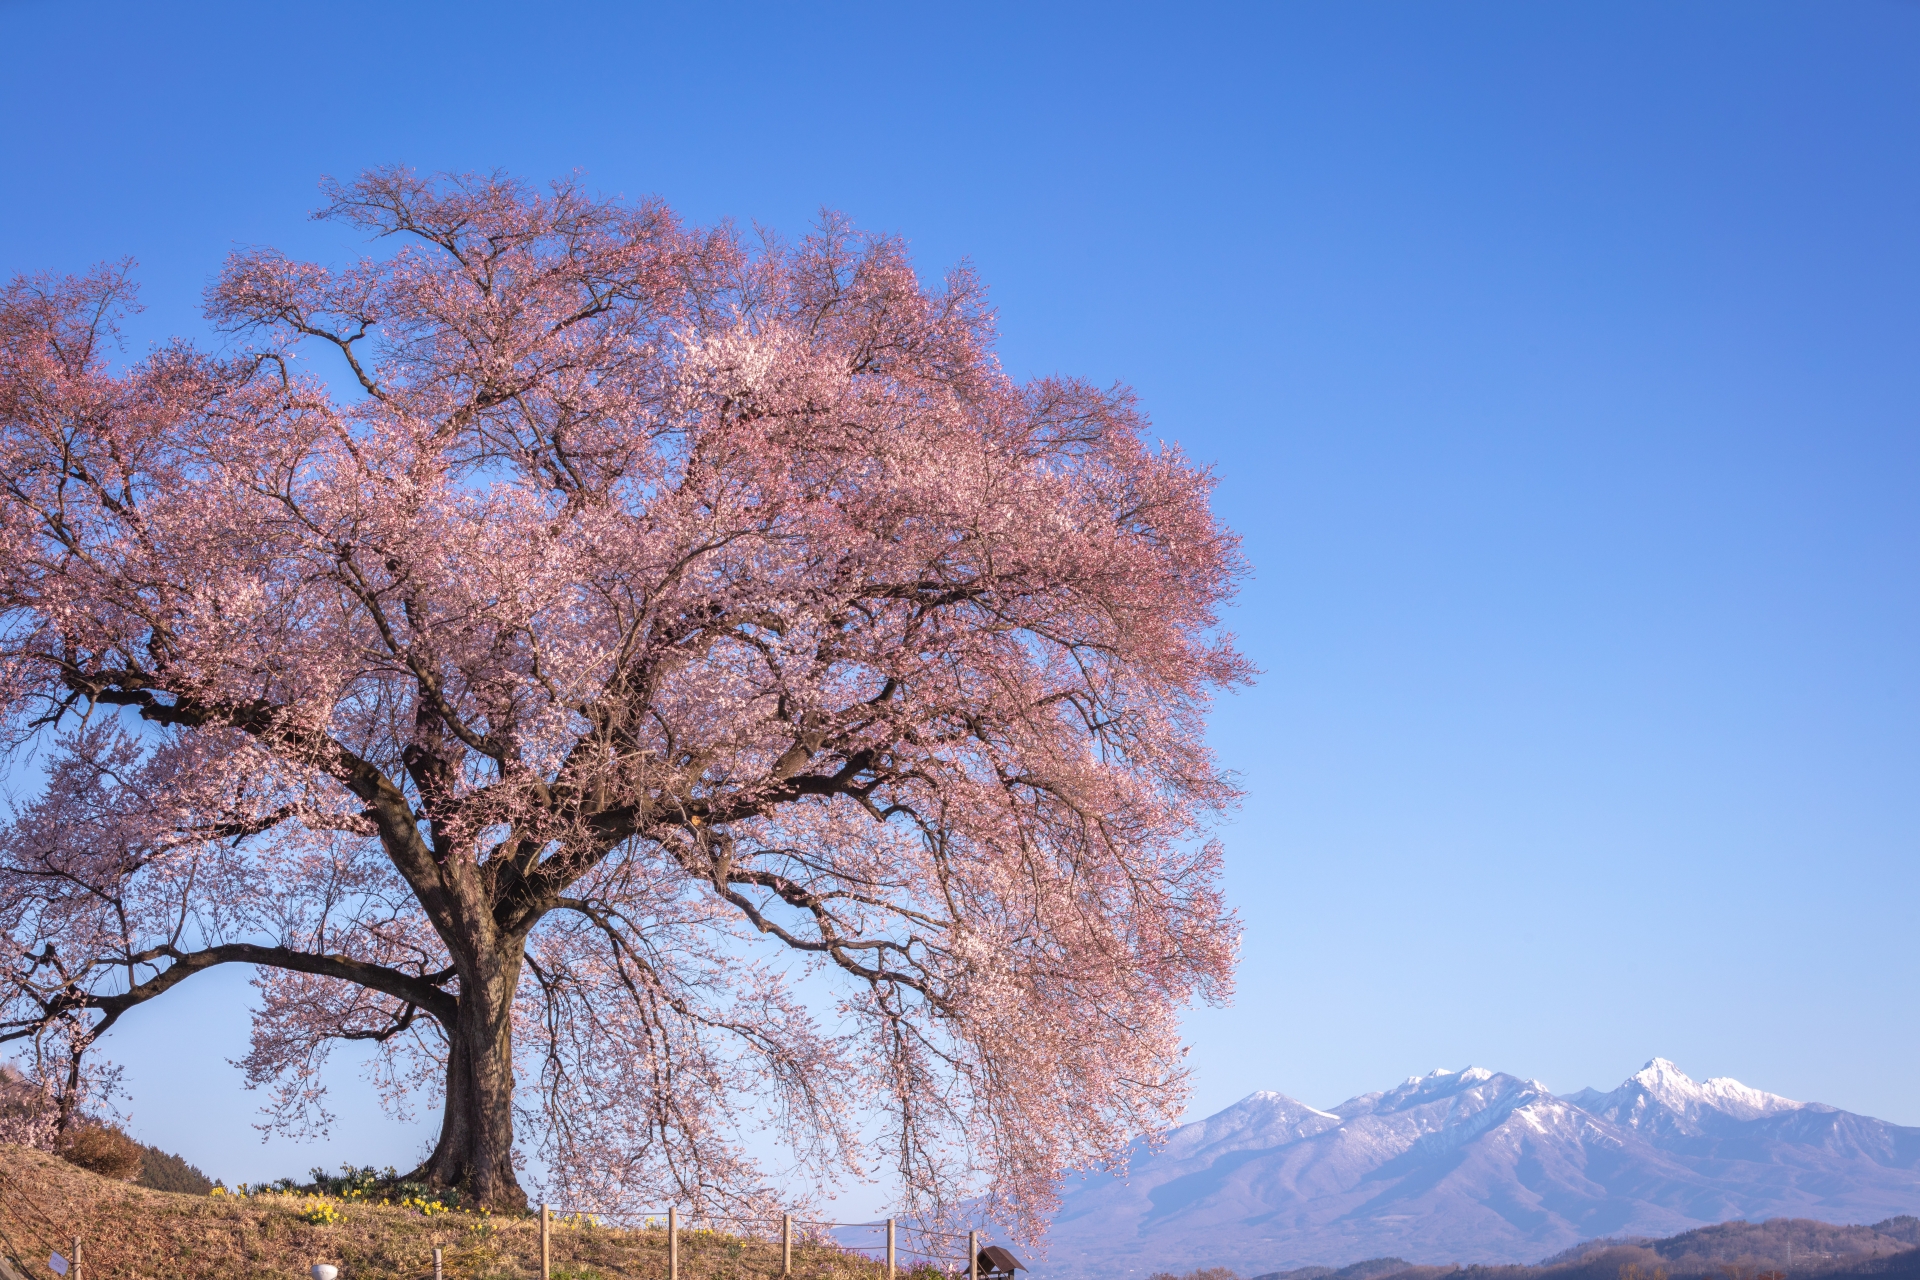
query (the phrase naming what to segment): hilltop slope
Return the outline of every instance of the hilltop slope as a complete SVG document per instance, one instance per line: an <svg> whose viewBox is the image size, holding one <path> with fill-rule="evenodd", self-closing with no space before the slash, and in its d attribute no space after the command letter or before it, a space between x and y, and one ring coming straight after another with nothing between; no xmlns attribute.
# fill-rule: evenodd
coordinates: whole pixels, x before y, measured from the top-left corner
<svg viewBox="0 0 1920 1280"><path fill-rule="evenodd" d="M317 1261L339 1265L346 1280L414 1280L431 1275L431 1250L443 1246L450 1280L538 1276L538 1226L533 1218L492 1219L477 1231L475 1214L438 1214L429 1218L407 1208L332 1202L342 1220L332 1225L309 1225L300 1215L320 1201L306 1195L196 1196L156 1191L103 1179L37 1150L0 1145L0 1244L28 1264L27 1275L45 1276L48 1251L66 1252L72 1235L83 1235L86 1280L143 1280L188 1275L198 1280L237 1280L302 1276ZM559 1225L554 1232L555 1274L660 1277L666 1273L665 1232ZM753 1280L780 1273L779 1244L687 1231L681 1242L681 1280ZM795 1249L795 1273L806 1280L881 1280L885 1268L832 1247L809 1245Z"/></svg>

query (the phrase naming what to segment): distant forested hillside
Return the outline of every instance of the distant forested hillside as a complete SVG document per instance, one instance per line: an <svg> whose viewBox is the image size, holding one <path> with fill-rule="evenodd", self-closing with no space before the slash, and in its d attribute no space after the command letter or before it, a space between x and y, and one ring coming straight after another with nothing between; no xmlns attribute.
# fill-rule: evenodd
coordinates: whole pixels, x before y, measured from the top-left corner
<svg viewBox="0 0 1920 1280"><path fill-rule="evenodd" d="M141 1165L137 1180L139 1185L155 1190L197 1195L205 1195L211 1192L214 1183L202 1171L179 1156L144 1143L140 1145Z"/></svg>
<svg viewBox="0 0 1920 1280"><path fill-rule="evenodd" d="M1339 1268L1317 1266L1265 1273L1252 1280L1475 1280L1855 1280L1920 1280L1920 1218L1903 1214L1871 1225L1839 1225L1806 1219L1777 1219L1756 1223L1740 1221L1718 1224L1659 1239L1631 1238L1593 1240L1562 1252L1535 1266L1412 1266L1397 1258L1370 1259ZM1231 1273L1217 1268L1203 1280L1225 1280ZM1161 1272L1152 1280L1182 1280ZM1199 1273L1192 1273L1184 1280L1201 1280Z"/></svg>

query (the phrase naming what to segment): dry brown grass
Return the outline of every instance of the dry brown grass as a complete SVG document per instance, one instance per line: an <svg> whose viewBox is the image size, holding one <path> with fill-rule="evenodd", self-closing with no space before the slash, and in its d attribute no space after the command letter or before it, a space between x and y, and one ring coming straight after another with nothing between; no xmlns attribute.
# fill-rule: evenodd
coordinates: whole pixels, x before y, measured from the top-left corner
<svg viewBox="0 0 1920 1280"><path fill-rule="evenodd" d="M70 1132L59 1146L59 1154L70 1163L111 1180L132 1181L140 1175L143 1159L141 1146L116 1126L90 1121Z"/></svg>
<svg viewBox="0 0 1920 1280"><path fill-rule="evenodd" d="M0 1233L33 1269L28 1274L44 1274L48 1250L79 1234L84 1240L85 1280L303 1280L312 1264L324 1262L340 1267L342 1280L417 1280L431 1275L431 1250L443 1246L449 1280L531 1280L539 1275L537 1218L492 1218L482 1230L472 1229L479 1216L458 1213L423 1216L413 1209L332 1201L342 1218L332 1225L312 1225L300 1219L318 1200L304 1195L194 1196L154 1191L99 1177L39 1151L0 1146ZM557 1224L552 1232L554 1280L664 1280L667 1272L665 1231ZM766 1280L781 1273L779 1244L704 1233L681 1233L681 1280ZM795 1244L794 1274L802 1280L884 1280L884 1267L829 1246Z"/></svg>

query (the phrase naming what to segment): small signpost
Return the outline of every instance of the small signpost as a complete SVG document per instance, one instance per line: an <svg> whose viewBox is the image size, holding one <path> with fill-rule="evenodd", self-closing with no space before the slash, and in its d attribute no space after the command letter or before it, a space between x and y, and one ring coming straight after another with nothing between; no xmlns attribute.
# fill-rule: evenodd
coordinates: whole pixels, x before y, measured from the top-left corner
<svg viewBox="0 0 1920 1280"><path fill-rule="evenodd" d="M1029 1269L1008 1250L1001 1246L992 1245L976 1250L974 1268L978 1280L1013 1280L1014 1272Z"/></svg>

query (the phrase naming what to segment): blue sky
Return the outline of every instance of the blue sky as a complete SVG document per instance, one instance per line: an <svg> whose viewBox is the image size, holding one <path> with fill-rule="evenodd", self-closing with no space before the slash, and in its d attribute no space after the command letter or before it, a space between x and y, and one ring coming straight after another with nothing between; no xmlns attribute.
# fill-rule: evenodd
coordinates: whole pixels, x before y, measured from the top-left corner
<svg viewBox="0 0 1920 1280"><path fill-rule="evenodd" d="M1488 1065L1569 1089L1614 1083L1649 1058L1920 1125L1920 574L1920 7L1912 4L1123 6L153 5L1 0L0 275L137 256L149 306L134 341L199 333L198 292L238 243L337 254L338 236L304 221L320 177L384 163L586 177L606 192L658 193L695 221L728 217L796 232L824 205L909 239L930 273L969 256L994 288L1009 368L1131 382L1164 436L1219 468L1219 511L1243 535L1255 573L1231 622L1265 676L1219 709L1214 740L1249 791L1228 832L1230 890L1249 927L1236 1006L1191 1017L1196 1115L1265 1087L1323 1106L1437 1066ZM263 1178L343 1159L409 1162L421 1136L383 1123L346 1074L332 1143L259 1146L240 1084L246 974L199 977L116 1032L136 1131L229 1178Z"/></svg>

